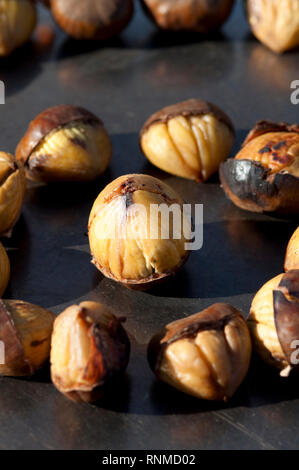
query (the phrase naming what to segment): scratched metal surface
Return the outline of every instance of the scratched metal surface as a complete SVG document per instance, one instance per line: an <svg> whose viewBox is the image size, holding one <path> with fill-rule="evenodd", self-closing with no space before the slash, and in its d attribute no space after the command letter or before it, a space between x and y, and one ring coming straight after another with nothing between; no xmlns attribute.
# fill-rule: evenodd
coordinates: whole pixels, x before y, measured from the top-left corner
<svg viewBox="0 0 299 470"><path fill-rule="evenodd" d="M6 82L7 104L0 107L0 149L13 152L30 119L46 107L62 103L81 104L101 116L112 137L114 148L112 164L103 178L93 184L81 186L42 186L28 189L23 213L11 240L5 240L12 266L12 278L5 297L22 299L47 307L58 313L66 306L84 299L100 300L110 306L115 313L128 316L126 326L132 341L132 354L126 377L113 396L96 406L73 404L57 392L50 382L47 368L32 380L0 378L0 449L293 449L299 446L298 428L299 400L298 383L278 378L277 374L257 362L253 366L246 381L229 405L200 402L156 382L146 362L145 353L147 340L164 324L179 317L196 312L218 300L230 302L247 314L253 294L267 280L282 271L284 250L296 223L243 212L226 200L216 177L204 185L169 176L149 165L138 149L138 132L148 115L165 105L192 97L208 99L222 106L232 118L237 128L236 150L249 128L259 119L298 121L298 108L290 103L290 82L299 77L298 51L278 58L252 38L238 1L237 7L221 34L203 39L193 35L178 36L159 33L138 8L130 26L119 38L99 46L76 44L57 31L56 42L49 52L39 53L30 45L0 63L0 78ZM88 216L93 200L106 183L117 176L131 172L145 172L158 176L177 189L188 202L204 204L204 245L201 251L193 253L185 267L173 282L146 293L132 292L106 279L91 265L85 233ZM49 21L47 14L42 12L43 21Z"/></svg>

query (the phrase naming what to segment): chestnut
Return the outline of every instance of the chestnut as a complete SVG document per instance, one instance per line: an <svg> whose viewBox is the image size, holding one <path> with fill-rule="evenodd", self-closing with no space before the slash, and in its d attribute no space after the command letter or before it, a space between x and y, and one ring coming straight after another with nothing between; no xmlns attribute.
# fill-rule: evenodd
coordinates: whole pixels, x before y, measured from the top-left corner
<svg viewBox="0 0 299 470"><path fill-rule="evenodd" d="M157 26L163 29L177 31L184 30L205 33L212 31L222 26L229 16L235 1L233 0L148 0L140 0L150 18L155 22Z"/></svg>
<svg viewBox="0 0 299 470"><path fill-rule="evenodd" d="M4 345L4 364L0 364L0 375L9 376L31 376L46 363L49 358L51 337L54 319L55 317L53 313L41 307L19 300L0 300L0 340Z"/></svg>
<svg viewBox="0 0 299 470"><path fill-rule="evenodd" d="M165 108L152 115L145 123L140 134L140 145L143 152L150 162L159 168L174 175L198 181L205 181L218 170L219 164L229 156L234 140L234 129L230 118L219 108L211 103L196 99L191 99Z"/></svg>
<svg viewBox="0 0 299 470"><path fill-rule="evenodd" d="M60 105L47 109L37 116L30 124L27 131L16 149L16 158L24 164L27 177L32 180L45 182L66 181L87 181L94 180L105 171L110 161L112 151L110 139L100 119L90 112L83 108L69 105Z"/></svg>
<svg viewBox="0 0 299 470"><path fill-rule="evenodd" d="M51 374L52 380L57 389L66 396L74 401L92 402L98 400L103 394L108 385L121 373L125 370L128 364L130 352L130 344L128 336L121 323L125 318L116 318L104 305L94 302L85 301L77 305L70 306L57 317L54 324L51 346Z"/></svg>
<svg viewBox="0 0 299 470"><path fill-rule="evenodd" d="M251 356L251 344L250 335L245 321L241 313L231 305L221 303L217 303L202 311L188 317L177 320L169 324L159 333L152 338L148 347L148 360L151 368L158 378L181 391L201 399L222 401L232 397L246 375L249 367Z"/></svg>
<svg viewBox="0 0 299 470"><path fill-rule="evenodd" d="M285 257L284 267L285 271L289 271L295 269L299 269L299 227L298 227L293 234L288 244Z"/></svg>
<svg viewBox="0 0 299 470"><path fill-rule="evenodd" d="M220 165L220 179L225 193L234 204L243 209L254 212L270 212L284 214L297 214L299 210L299 124L292 125L285 123L276 124L268 121L259 121L247 137L240 151L234 159L229 159Z"/></svg>
<svg viewBox="0 0 299 470"><path fill-rule="evenodd" d="M36 4L31 0L1 0L0 29L0 56L7 56L14 50L28 41L36 25L37 17Z"/></svg>
<svg viewBox="0 0 299 470"><path fill-rule="evenodd" d="M14 159L12 155L4 152L0 152L0 235L10 236L13 228L19 217L21 210L26 189L26 183L25 172L22 164Z"/></svg>
<svg viewBox="0 0 299 470"><path fill-rule="evenodd" d="M258 292L255 296L252 303L248 320L248 325L251 332L253 347L259 356L268 364L281 370L280 376L288 376L292 370L298 369L299 357L296 351L299 345L299 270L292 270L288 272L277 276L266 283Z"/></svg>
<svg viewBox="0 0 299 470"><path fill-rule="evenodd" d="M133 0L51 0L50 4L53 15L59 26L68 34L72 37L78 39L87 39L104 40L120 33L127 25L132 18L134 7Z"/></svg>
<svg viewBox="0 0 299 470"><path fill-rule="evenodd" d="M0 243L0 297L2 296L5 291L9 281L10 275L10 262L5 249L1 242Z"/></svg>
<svg viewBox="0 0 299 470"><path fill-rule="evenodd" d="M186 249L186 244L189 234L190 225L183 212L183 202L179 195L166 184L158 179L147 175L137 174L132 174L119 177L107 186L98 196L90 213L88 231L92 261L95 265L105 276L134 289L145 289L173 275L185 262L189 253ZM173 209L179 220L178 225L174 220L172 224L167 211ZM161 207L162 212L160 218L158 212Z"/></svg>
<svg viewBox="0 0 299 470"><path fill-rule="evenodd" d="M288 50L299 46L299 0L246 0L247 4L248 19L253 33L262 43L272 50L278 53L282 53Z"/></svg>

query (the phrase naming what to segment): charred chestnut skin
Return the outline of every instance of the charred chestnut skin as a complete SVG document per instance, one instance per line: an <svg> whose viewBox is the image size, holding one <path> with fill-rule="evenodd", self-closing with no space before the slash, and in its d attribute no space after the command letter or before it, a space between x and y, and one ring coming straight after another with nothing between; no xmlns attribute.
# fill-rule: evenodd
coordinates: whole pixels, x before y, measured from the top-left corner
<svg viewBox="0 0 299 470"><path fill-rule="evenodd" d="M53 15L60 27L68 34L75 39L90 40L104 40L120 33L127 25L131 19L133 14L134 8L133 0L50 0L50 4Z"/></svg>
<svg viewBox="0 0 299 470"><path fill-rule="evenodd" d="M221 164L219 172L222 186L228 198L236 205L242 209L254 212L293 215L298 214L299 210L299 126L285 123L276 124L268 121L260 121L248 135L240 151L236 157Z"/></svg>
<svg viewBox="0 0 299 470"><path fill-rule="evenodd" d="M122 325L124 317L117 318L108 308L97 302L85 301L69 307L58 316L55 320L51 346L51 377L56 388L68 398L76 402L94 402L100 399L125 370L129 362L130 350L130 341L126 332ZM72 352L75 348L79 356L84 358L83 363L71 361ZM77 339L74 331L81 331ZM67 353L69 360L65 359ZM86 354L84 347L88 351Z"/></svg>
<svg viewBox="0 0 299 470"><path fill-rule="evenodd" d="M28 179L45 182L68 181L87 181L94 180L105 171L110 161L112 151L110 139L100 119L92 113L81 107L70 105L58 105L45 110L41 113L30 123L26 132L16 148L16 159L23 163ZM49 149L42 147L49 139L53 141ZM53 139L57 136L57 142Z"/></svg>
<svg viewBox="0 0 299 470"><path fill-rule="evenodd" d="M225 401L233 395L245 377L249 367L251 355L251 343L250 336L245 320L240 312L229 304L217 303L198 313L173 322L169 324L152 338L148 346L148 361L151 368L159 380L163 381L183 392L201 399L221 401Z"/></svg>
<svg viewBox="0 0 299 470"><path fill-rule="evenodd" d="M299 269L299 227L298 227L293 234L288 244L285 257L284 267L285 271L289 271L295 269Z"/></svg>
<svg viewBox="0 0 299 470"><path fill-rule="evenodd" d="M234 4L234 0L162 0L141 0L141 3L149 17L155 22L157 26L163 29L175 31L191 31L203 33L207 33L221 27L230 15L232 8Z"/></svg>
<svg viewBox="0 0 299 470"><path fill-rule="evenodd" d="M299 337L299 270L291 270L286 273L282 274L265 284L256 295L252 304L250 314L248 320L248 324L252 335L253 345L255 350L265 362L281 370L280 375L286 378L293 371L298 372L299 368L299 354L297 354Z"/></svg>

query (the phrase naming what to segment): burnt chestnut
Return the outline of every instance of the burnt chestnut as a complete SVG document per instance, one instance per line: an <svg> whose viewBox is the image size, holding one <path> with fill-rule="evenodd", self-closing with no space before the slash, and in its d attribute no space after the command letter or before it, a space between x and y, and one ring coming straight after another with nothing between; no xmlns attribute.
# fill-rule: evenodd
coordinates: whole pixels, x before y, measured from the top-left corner
<svg viewBox="0 0 299 470"><path fill-rule="evenodd" d="M235 0L141 0L142 4L149 16L160 28L168 30L179 31L183 30L203 33L207 33L220 27L226 21L230 14Z"/></svg>
<svg viewBox="0 0 299 470"><path fill-rule="evenodd" d="M205 181L217 170L221 162L229 156L234 140L234 129L230 118L219 108L211 103L196 99L191 99L165 108L152 115L143 126L140 135L140 146L145 155L152 164L165 171L178 176L199 181Z"/></svg>
<svg viewBox="0 0 299 470"><path fill-rule="evenodd" d="M92 261L95 265L105 276L123 284L124 286L136 289L145 289L173 275L187 260L189 253L186 249L186 245L191 227L188 218L184 216L183 202L179 195L165 183L156 178L146 175L131 174L119 177L107 186L99 195L94 204L89 217L89 239ZM171 219L170 210L174 215Z"/></svg>
<svg viewBox="0 0 299 470"><path fill-rule="evenodd" d="M0 300L0 340L4 346L4 363L0 365L0 375L9 376L31 376L49 360L51 336L55 317L52 312L41 307L19 300Z"/></svg>
<svg viewBox="0 0 299 470"><path fill-rule="evenodd" d="M280 53L299 46L299 0L246 0L248 16L249 22L253 33L261 42L274 51Z"/></svg>
<svg viewBox="0 0 299 470"><path fill-rule="evenodd" d="M47 109L36 117L30 124L26 133L20 142L16 150L16 158L24 164L28 178L37 181L49 182L58 181L89 181L95 179L105 171L110 161L112 151L111 142L101 120L92 113L81 107L66 105L61 105Z"/></svg>
<svg viewBox="0 0 299 470"><path fill-rule="evenodd" d="M220 178L224 191L234 204L243 209L254 212L274 212L282 214L298 214L299 210L299 125L283 123L277 124L266 121L259 121L247 137L240 151L234 159L229 159L220 165Z"/></svg>
<svg viewBox="0 0 299 470"><path fill-rule="evenodd" d="M186 393L201 399L212 400L226 400L232 396L245 377L249 367L251 355L251 343L250 336L246 322L240 312L230 305L218 303L194 315L170 323L159 333L153 337L148 346L148 360L151 368L159 379Z"/></svg>
<svg viewBox="0 0 299 470"><path fill-rule="evenodd" d="M56 388L66 396L76 402L84 401L91 402L98 400L116 377L125 370L128 364L130 352L130 343L126 332L122 326L123 317L117 318L103 305L95 302L86 301L69 307L56 318L51 343L51 377Z"/></svg>
<svg viewBox="0 0 299 470"><path fill-rule="evenodd" d="M68 34L74 38L79 39L87 39L104 40L120 33L127 25L131 19L133 14L133 0L51 0L51 8L54 18L62 29Z"/></svg>
<svg viewBox="0 0 299 470"><path fill-rule="evenodd" d="M287 271L295 269L299 269L299 226L295 231L290 240L287 247L285 258L284 267L285 271Z"/></svg>
<svg viewBox="0 0 299 470"><path fill-rule="evenodd" d="M299 346L299 270L292 270L284 274L281 274L266 283L258 292L254 298L252 303L248 320L248 325L251 332L254 350L258 353L265 362L281 370L280 376L288 376L292 370L298 370L299 358L298 348Z"/></svg>

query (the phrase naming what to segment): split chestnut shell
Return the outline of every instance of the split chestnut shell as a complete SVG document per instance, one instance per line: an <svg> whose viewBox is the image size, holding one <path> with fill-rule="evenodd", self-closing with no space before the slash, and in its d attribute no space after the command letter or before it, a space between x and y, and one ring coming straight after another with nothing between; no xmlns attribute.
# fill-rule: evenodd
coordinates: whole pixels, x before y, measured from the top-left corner
<svg viewBox="0 0 299 470"><path fill-rule="evenodd" d="M228 197L240 208L254 212L274 212L282 214L298 214L299 210L299 124L292 125L284 123L277 124L266 121L259 121L247 137L240 151L235 158L229 159L220 165L220 177L223 189Z"/></svg>
<svg viewBox="0 0 299 470"><path fill-rule="evenodd" d="M285 271L287 271L295 269L299 269L299 227L298 227L293 234L288 244L285 257L284 267Z"/></svg>
<svg viewBox="0 0 299 470"><path fill-rule="evenodd" d="M250 336L246 322L240 312L230 305L221 303L213 305L199 313L170 323L159 333L153 337L148 346L148 359L151 368L158 378L181 391L201 399L212 400L226 400L232 396L245 377L249 367L251 355L251 343Z"/></svg>
<svg viewBox="0 0 299 470"><path fill-rule="evenodd" d="M217 171L221 161L225 160L229 156L234 140L234 129L231 121L225 113L213 104L196 99L192 99L165 108L151 116L144 125L140 134L140 145L143 152L152 164L169 173L186 178L198 181L204 181Z"/></svg>
<svg viewBox="0 0 299 470"><path fill-rule="evenodd" d="M124 319L115 317L106 307L98 303L86 301L68 308L58 316L55 321L51 347L51 374L52 380L57 389L69 398L77 402L82 401L91 402L95 401L101 397L107 385L122 372L126 369L129 360L130 350L130 344L128 336L121 323Z"/></svg>
<svg viewBox="0 0 299 470"><path fill-rule="evenodd" d="M83 108L69 105L61 105L47 109L36 117L30 124L27 131L16 149L16 158L24 164L28 178L37 181L49 182L62 181L85 181L94 180L105 171L110 161L112 151L110 139L100 119L90 112Z"/></svg>
<svg viewBox="0 0 299 470"><path fill-rule="evenodd" d="M132 174L119 177L107 186L99 195L94 204L89 217L89 240L93 263L105 276L121 283L127 287L138 289L144 289L174 274L185 262L189 253L186 248L191 227L191 221L184 215L182 198L166 184L158 179L147 175L137 174ZM171 213L175 214L171 220Z"/></svg>
<svg viewBox="0 0 299 470"><path fill-rule="evenodd" d="M252 303L248 320L248 325L251 332L254 349L261 357L265 362L281 370L281 376L288 376L292 369L298 369L299 359L299 270L292 270L284 274L281 274L266 283L258 292L254 298Z"/></svg>
<svg viewBox="0 0 299 470"><path fill-rule="evenodd" d="M43 308L23 301L15 300L0 300L0 340L4 347L4 364L0 364L0 375L9 376L28 376L32 375L47 362L49 358L51 337L54 319L55 317L53 313Z"/></svg>

